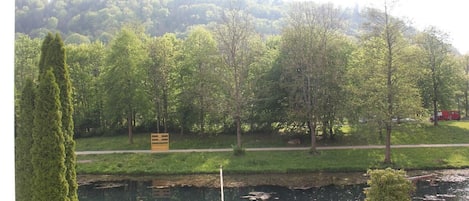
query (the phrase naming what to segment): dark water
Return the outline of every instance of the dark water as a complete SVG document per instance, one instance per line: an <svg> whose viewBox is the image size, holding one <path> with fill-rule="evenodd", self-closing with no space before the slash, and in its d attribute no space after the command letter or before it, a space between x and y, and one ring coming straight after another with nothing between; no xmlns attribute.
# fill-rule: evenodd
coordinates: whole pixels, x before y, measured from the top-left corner
<svg viewBox="0 0 469 201"><path fill-rule="evenodd" d="M176 201L180 200L189 201L220 201L220 188L183 187L153 188L153 181L132 181L128 180L116 182L98 182L87 185L80 186L79 191L79 197L80 201L160 201ZM240 197L253 191L272 192L272 197L268 200L291 201L347 201L364 200L365 196L362 189L367 186L363 184L361 185L335 186L333 185L317 188L303 189L291 189L279 186L260 186L233 188L224 188L225 201L240 201L249 199L243 199ZM469 201L469 180L458 182L439 182L437 186L432 185L428 182L423 181L416 183L417 189L412 200L421 200L426 195L452 195L445 200Z"/></svg>

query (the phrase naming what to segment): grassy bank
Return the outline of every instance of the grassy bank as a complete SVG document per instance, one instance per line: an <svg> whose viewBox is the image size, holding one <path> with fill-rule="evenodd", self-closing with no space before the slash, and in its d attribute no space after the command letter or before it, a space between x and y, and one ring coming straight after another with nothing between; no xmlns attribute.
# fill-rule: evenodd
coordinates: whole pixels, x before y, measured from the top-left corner
<svg viewBox="0 0 469 201"><path fill-rule="evenodd" d="M314 172L325 171L330 172L341 171L365 171L370 168L383 168L388 166L381 164L384 150L377 149L375 150L333 150L323 151L318 155L311 155L304 151L247 152L245 156L239 157L233 156L231 152L219 153L194 153L138 154L84 155L78 156L79 163L77 169L78 174L112 174L145 175L217 173L219 166L223 165L225 173L281 173L304 172ZM460 168L469 167L469 148L414 148L410 149L393 149L393 168L416 169L427 169Z"/></svg>
<svg viewBox="0 0 469 201"><path fill-rule="evenodd" d="M394 127L392 138L392 144L440 144L463 143L469 143L469 121L451 121L447 122L441 122L441 126L435 127L428 123L415 123L401 124ZM76 151L101 150L150 150L150 133L142 133L134 135L134 144L129 144L127 135L123 134L118 136L85 138L77 139ZM236 135L218 135L214 136L206 135L182 135L171 133L170 142L170 149L177 149L210 148L229 148L236 143ZM320 146L359 145L380 145L384 144L384 139L377 135L377 131L372 130L364 125L356 128L344 127L344 134L337 137L336 141L319 141ZM281 147L290 146L286 142L290 137L277 134L243 134L242 138L244 147ZM295 146L309 146L309 140L305 135L303 143Z"/></svg>
<svg viewBox="0 0 469 201"><path fill-rule="evenodd" d="M311 155L304 151L246 152L245 156L239 157L233 156L232 152L216 153L176 153L154 154L121 154L99 155L82 155L78 156L79 163L77 167L78 174L119 174L142 175L217 173L219 165L223 165L225 173L274 173L336 171L365 171L370 168L383 168L384 150L377 149L375 150L334 150L322 151L320 155ZM450 122L441 122L441 126L435 127L428 123L413 123L397 125L393 131L392 144L438 144L469 143L469 121L452 121ZM392 149L393 168L416 169L460 168L469 167L469 148L415 148L411 149ZM77 139L77 151L105 150L150 150L150 145L149 141L150 135L147 133L134 135L134 144L129 144L126 135L107 137ZM227 135L207 136L171 134L170 149L225 148L229 148L236 143L236 135ZM318 146L361 145L383 145L383 140L375 132L364 125L356 128L345 127L345 133L333 141L320 141ZM291 146L286 143L289 137L276 134L244 134L242 138L244 147L282 147ZM309 146L307 139L304 143L295 146Z"/></svg>

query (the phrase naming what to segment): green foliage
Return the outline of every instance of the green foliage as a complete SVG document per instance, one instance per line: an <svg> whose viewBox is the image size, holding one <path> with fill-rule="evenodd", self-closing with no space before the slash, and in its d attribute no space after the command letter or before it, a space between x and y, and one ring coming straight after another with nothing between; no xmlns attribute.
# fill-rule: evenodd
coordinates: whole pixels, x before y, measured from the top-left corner
<svg viewBox="0 0 469 201"><path fill-rule="evenodd" d="M98 2L91 0L63 1L51 1L36 0L32 1L15 1L15 23L16 31L32 36L43 38L50 31L58 31L64 34L64 38L67 38L67 42L84 42L100 40L105 43L111 41L102 37L104 33L112 33L120 29L125 23L137 22L145 25L147 32L153 36L161 36L168 32L181 33L185 33L189 28L199 25L208 25L218 19L219 14L229 6L225 1L203 0L192 2L175 0L165 1L156 0L140 1L135 0L122 2L113 1L107 2ZM282 16L282 11L286 4L281 1L263 2L248 0L243 7L249 10L254 16L253 20L256 25L256 30L265 35L276 34L280 33L280 20ZM74 36L74 40L68 40L68 36ZM77 33L84 37L75 37Z"/></svg>
<svg viewBox="0 0 469 201"><path fill-rule="evenodd" d="M62 119L62 124L61 126L63 130L65 150L66 177L68 183L69 189L67 196L70 201L78 201L78 196L77 192L78 188L75 169L76 163L74 134L73 107L72 86L70 77L69 68L66 62L66 56L64 44L60 35L57 33L50 47L49 57L54 59L53 62L51 58L49 61L52 65L53 71L60 90L60 96Z"/></svg>
<svg viewBox="0 0 469 201"><path fill-rule="evenodd" d="M186 132L205 134L216 133L217 129L210 125L222 123L223 116L221 114L224 109L223 105L226 99L220 83L222 81L219 76L220 70L218 66L222 62L217 50L217 44L212 33L203 27L196 27L191 30L187 39L183 41L181 55L184 55L181 61L179 72L179 77L175 83L175 87L179 88L178 99L179 104L178 111L178 115L182 126Z"/></svg>
<svg viewBox="0 0 469 201"><path fill-rule="evenodd" d="M177 91L177 85L185 83L178 78L183 78L182 71L181 75L177 75L178 58L180 57L180 40L176 38L175 34L169 33L159 37L151 38L147 46L149 53L149 55L145 78L147 78L147 89L152 101L151 105L153 114L152 119L156 119L156 131L160 133L160 129L164 132L168 132L168 125L171 120L170 114L175 113L176 109L175 107L176 93L184 93L185 90ZM184 129L185 120L181 118L179 123L182 129ZM188 105L180 104L182 110Z"/></svg>
<svg viewBox="0 0 469 201"><path fill-rule="evenodd" d="M33 184L33 169L31 161L32 158L31 153L31 146L33 143L32 133L33 129L34 120L35 90L35 86L32 80L28 79L25 83L24 88L21 94L21 99L19 105L19 112L17 121L17 125L15 143L15 175L16 177L15 182L16 196L16 200L21 201L25 201L29 200L32 193L31 187Z"/></svg>
<svg viewBox="0 0 469 201"><path fill-rule="evenodd" d="M104 110L106 115L106 119L111 123L117 123L126 122L129 136L129 143L132 143L133 120L136 115L147 110L148 106L148 99L146 95L144 86L140 79L144 76L144 71L141 67L147 56L141 39L137 33L128 26L120 31L111 43L110 49L108 49L106 60L107 65L103 75L104 99Z"/></svg>
<svg viewBox="0 0 469 201"><path fill-rule="evenodd" d="M234 156L241 156L245 155L246 151L244 147L240 147L238 146L232 145L233 153Z"/></svg>
<svg viewBox="0 0 469 201"><path fill-rule="evenodd" d="M137 132L163 131L190 134L213 134L243 132L275 133L280 131L279 125L302 125L307 130L307 121L330 143L343 139L334 130L344 123L356 124L360 118L368 119L368 125L375 134L384 130L386 124L397 116L415 118L416 114L423 114L421 105L427 106L430 99L428 72L421 67L425 60L414 34L418 31L404 32L398 29L404 23L390 16L391 25L386 29L395 38L397 51L393 51L391 88L384 82L389 61L382 27L368 23L358 26L364 19L357 10L343 10L330 5L293 3L289 15L285 15L282 1L265 2L249 0L240 2L238 16L232 6L225 2L210 0L197 1L187 5L188 1L136 1L97 3L90 4L89 0L65 1L48 1L37 0L17 2L17 30L34 29L28 34L44 36L43 54L38 58L40 41L18 34L15 46L15 90L20 91L26 77L37 78L37 62L41 72L50 67L68 64L73 85L74 129L76 138L106 134L115 136L124 133L129 127ZM448 81L442 89L440 107L457 108L454 96L463 97L462 74L463 61L458 63L450 51L444 66L452 67L444 71L441 81ZM59 51L51 54L54 58L44 58L56 37L48 32L43 23L47 23L48 28L56 27L68 42L66 60L61 59L63 53ZM277 34L283 28L282 35L272 36L259 34L269 27ZM346 30L342 25L352 18L354 30ZM374 9L372 16L379 20L382 13ZM291 132L299 133L304 130L296 126ZM364 31L357 41L349 39ZM214 20L226 23L217 27ZM60 86L62 97L66 87ZM277 20L287 16L282 24ZM209 24L206 26L191 26L194 24ZM96 39L104 42L87 43ZM44 20L31 24L36 18ZM19 92L15 102L17 106L20 96ZM58 80L61 73L54 71ZM230 11L221 13L228 6ZM238 26L226 22L235 21ZM387 100L392 100L393 104L387 104ZM374 136L369 139L377 141ZM235 52L237 56L229 55Z"/></svg>
<svg viewBox="0 0 469 201"><path fill-rule="evenodd" d="M59 201L68 200L67 195L69 186L66 179L65 152L64 142L65 142L62 126L62 115L59 95L60 91L51 68L43 74L39 84L36 99L35 97L34 126L32 133L33 143L31 147L31 152L33 172L32 195L32 200L43 201L51 201L55 200Z"/></svg>
<svg viewBox="0 0 469 201"><path fill-rule="evenodd" d="M103 103L102 98L103 90L99 79L104 65L105 53L105 46L101 43L91 43L93 44L70 45L66 46L67 57L66 59L67 63L70 67L70 76L72 83L74 94L74 111L73 115L75 136L90 136L102 134L97 131L102 125L103 114Z"/></svg>
<svg viewBox="0 0 469 201"><path fill-rule="evenodd" d="M365 190L366 197L365 201L402 201L411 200L411 192L414 188L410 180L406 179L406 172L402 170L396 170L389 168L382 170L368 170L367 174L369 174L370 178L367 183L370 187Z"/></svg>
<svg viewBox="0 0 469 201"><path fill-rule="evenodd" d="M67 182L66 189L66 195L68 200L73 201L78 200L76 176L75 168L76 164L75 147L75 143L73 139L74 122L73 121L73 105L72 88L68 66L66 63L66 58L64 45L62 40L60 34L53 35L49 33L43 42L41 49L41 55L39 63L39 71L40 69L39 81L40 85L51 84L43 82L54 82L54 86L57 85L59 91L57 92L59 104L58 105L58 112L61 118L59 122L54 122L55 120L51 119L52 122L58 124L60 132L56 134L61 138L56 146L64 147L64 155L62 159L66 169L65 178ZM49 72L53 73L52 79L47 77ZM52 80L42 80L46 78L51 79ZM39 145L37 149L41 149L41 145ZM57 171L60 177L61 172ZM44 140L39 138L36 140ZM42 143L38 142L34 141L34 143ZM37 168L45 168L43 166ZM44 112L42 110L38 112Z"/></svg>
<svg viewBox="0 0 469 201"><path fill-rule="evenodd" d="M41 40L37 39L32 39L28 36L23 34L17 34L15 38L15 57L14 55L15 63L15 89L19 91L24 88L24 83L29 79L36 80L38 76L38 68L37 68L40 51Z"/></svg>

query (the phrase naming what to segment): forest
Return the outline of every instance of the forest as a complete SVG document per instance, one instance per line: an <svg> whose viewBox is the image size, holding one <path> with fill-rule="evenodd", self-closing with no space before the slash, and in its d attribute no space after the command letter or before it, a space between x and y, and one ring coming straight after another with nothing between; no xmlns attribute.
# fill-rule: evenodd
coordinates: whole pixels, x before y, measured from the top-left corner
<svg viewBox="0 0 469 201"><path fill-rule="evenodd" d="M73 87L74 122L75 138L141 132L166 132L193 135L213 135L223 133L268 133L321 135L329 140L340 134L339 128L345 124L353 125L366 124L390 135L394 125L402 119L407 118L426 121L439 110L458 110L467 117L469 109L468 97L469 87L469 55L462 55L449 44L448 34L434 26L421 31L414 29L401 19L392 16L392 12L384 3L382 9L368 8L341 8L331 4L318 4L311 2L295 2L250 0L230 1L204 0L131 0L127 1L95 0L17 0L15 12L15 103L17 111L22 89L28 79L37 80L42 39L49 33L59 33L64 38L67 62Z"/></svg>

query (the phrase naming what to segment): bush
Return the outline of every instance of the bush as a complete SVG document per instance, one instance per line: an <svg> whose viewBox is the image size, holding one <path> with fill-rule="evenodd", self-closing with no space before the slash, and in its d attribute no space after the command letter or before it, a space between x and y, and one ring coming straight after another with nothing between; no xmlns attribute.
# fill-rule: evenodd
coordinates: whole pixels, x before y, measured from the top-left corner
<svg viewBox="0 0 469 201"><path fill-rule="evenodd" d="M389 168L384 169L386 170L368 170L367 174L371 176L367 183L370 187L365 189L366 198L365 201L411 201L411 193L414 189L414 187L411 182L411 181L406 178L406 172L402 170L396 170Z"/></svg>
<svg viewBox="0 0 469 201"><path fill-rule="evenodd" d="M234 156L240 156L244 155L246 151L245 152L245 148L236 146L237 145L232 145L233 151Z"/></svg>

